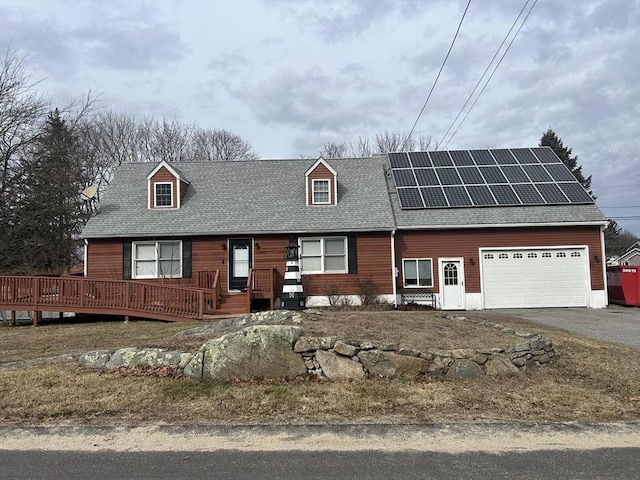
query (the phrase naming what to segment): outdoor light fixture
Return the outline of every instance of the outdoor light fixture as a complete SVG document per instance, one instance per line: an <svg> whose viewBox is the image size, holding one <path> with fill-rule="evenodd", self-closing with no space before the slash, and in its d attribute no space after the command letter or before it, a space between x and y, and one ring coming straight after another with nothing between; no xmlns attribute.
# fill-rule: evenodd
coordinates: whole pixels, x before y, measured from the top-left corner
<svg viewBox="0 0 640 480"><path fill-rule="evenodd" d="M469 260L470 265L475 265L475 261L473 257L472 256Z"/></svg>
<svg viewBox="0 0 640 480"><path fill-rule="evenodd" d="M600 261L600 257L596 254L595 256L594 254L594 261L597 263L601 262Z"/></svg>
<svg viewBox="0 0 640 480"><path fill-rule="evenodd" d="M225 251L227 250L227 246L226 243L222 243L222 250L226 250Z"/></svg>

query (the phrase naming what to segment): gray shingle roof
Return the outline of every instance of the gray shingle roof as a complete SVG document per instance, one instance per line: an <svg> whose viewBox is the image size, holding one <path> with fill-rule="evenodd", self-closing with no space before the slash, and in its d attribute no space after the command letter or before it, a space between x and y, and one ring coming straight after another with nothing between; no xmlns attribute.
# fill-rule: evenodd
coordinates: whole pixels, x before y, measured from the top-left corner
<svg viewBox="0 0 640 480"><path fill-rule="evenodd" d="M342 159L327 161L338 173L338 204L334 206L306 206L305 193L305 173L317 160L270 160L239 162L204 162L179 164L180 173L191 182L179 210L151 210L147 208L147 176L150 170L150 163L130 163L121 165L99 206L99 214L88 221L82 235L86 238L142 236L166 236L212 234L231 235L265 233L304 233L378 231L390 231L395 227L383 172L382 158Z"/></svg>
<svg viewBox="0 0 640 480"><path fill-rule="evenodd" d="M121 165L99 207L99 214L88 222L82 235L86 238L206 235L210 234L233 235L268 233L317 233L375 231L390 231L394 229L489 226L606 224L607 219L594 204L456 208L401 210L392 176L387 156L365 159L334 159L326 161L338 172L338 204L334 206L305 206L305 173L316 160L268 160L241 162L204 162L179 164L180 175L191 182L179 210L151 210L147 208L147 176L151 169L149 163L130 163Z"/></svg>

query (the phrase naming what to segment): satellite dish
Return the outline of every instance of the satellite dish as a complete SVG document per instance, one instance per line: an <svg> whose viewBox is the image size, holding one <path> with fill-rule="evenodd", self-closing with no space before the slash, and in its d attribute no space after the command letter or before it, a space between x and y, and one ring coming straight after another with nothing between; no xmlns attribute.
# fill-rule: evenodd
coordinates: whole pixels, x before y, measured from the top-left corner
<svg viewBox="0 0 640 480"><path fill-rule="evenodd" d="M91 185L83 190L81 193L81 198L86 201L91 200L94 198L97 192L98 188L96 185Z"/></svg>

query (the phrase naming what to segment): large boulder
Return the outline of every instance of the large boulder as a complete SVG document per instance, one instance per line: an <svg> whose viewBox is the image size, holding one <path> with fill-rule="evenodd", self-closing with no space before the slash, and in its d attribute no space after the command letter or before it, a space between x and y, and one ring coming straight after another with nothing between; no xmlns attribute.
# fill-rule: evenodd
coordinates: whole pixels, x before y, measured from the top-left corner
<svg viewBox="0 0 640 480"><path fill-rule="evenodd" d="M317 350L315 356L317 361L325 376L331 380L357 380L362 379L365 375L362 365L346 357L322 350Z"/></svg>
<svg viewBox="0 0 640 480"><path fill-rule="evenodd" d="M367 351L361 351L358 355L361 362L370 375L393 378L404 377L415 377L425 372L429 366L429 362L425 359L396 354L379 350L371 350Z"/></svg>
<svg viewBox="0 0 640 480"><path fill-rule="evenodd" d="M307 370L301 356L293 352L293 346L301 334L301 329L293 326L277 325L258 325L249 327L206 342L184 368L184 375L191 377L230 381L237 380L246 380L256 378L290 378L307 375Z"/></svg>
<svg viewBox="0 0 640 480"><path fill-rule="evenodd" d="M79 363L86 368L100 369L104 368L114 351L100 350L97 351L93 351L82 354L79 358Z"/></svg>
<svg viewBox="0 0 640 480"><path fill-rule="evenodd" d="M123 367L130 368L140 366L150 367L183 366L192 358L192 354L155 348L139 348L131 347L117 350L112 354L109 360L105 365L105 368L112 369Z"/></svg>

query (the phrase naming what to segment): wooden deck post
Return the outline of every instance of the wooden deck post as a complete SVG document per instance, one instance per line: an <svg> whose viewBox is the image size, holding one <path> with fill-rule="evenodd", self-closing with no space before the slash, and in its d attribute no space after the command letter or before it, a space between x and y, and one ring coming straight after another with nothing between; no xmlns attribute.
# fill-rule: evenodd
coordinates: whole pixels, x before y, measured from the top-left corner
<svg viewBox="0 0 640 480"><path fill-rule="evenodd" d="M12 310L10 314L11 321L11 325L14 326L16 325L16 311L14 311Z"/></svg>
<svg viewBox="0 0 640 480"><path fill-rule="evenodd" d="M36 311L33 311L32 314L32 325L33 327L37 327L39 324L40 317L39 319L40 312Z"/></svg>

